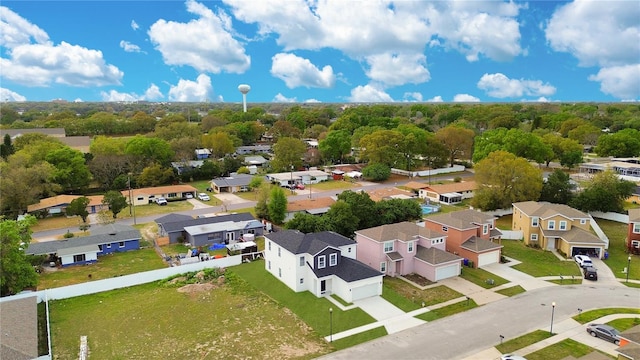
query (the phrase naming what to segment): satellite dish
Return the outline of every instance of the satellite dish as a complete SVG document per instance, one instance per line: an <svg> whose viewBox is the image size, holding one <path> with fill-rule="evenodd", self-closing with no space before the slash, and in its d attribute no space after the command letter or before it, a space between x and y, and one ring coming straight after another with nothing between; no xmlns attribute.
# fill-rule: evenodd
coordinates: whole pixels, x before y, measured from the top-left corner
<svg viewBox="0 0 640 360"><path fill-rule="evenodd" d="M238 86L238 90L242 93L243 97L243 111L246 112L247 110L246 99L246 95L251 89L252 88L248 85L246 84L242 84Z"/></svg>

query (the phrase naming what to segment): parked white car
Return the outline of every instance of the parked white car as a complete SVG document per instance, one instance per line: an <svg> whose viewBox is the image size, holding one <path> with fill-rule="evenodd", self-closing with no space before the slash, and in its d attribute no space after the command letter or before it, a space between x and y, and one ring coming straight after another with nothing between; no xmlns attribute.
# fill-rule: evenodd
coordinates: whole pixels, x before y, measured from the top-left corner
<svg viewBox="0 0 640 360"><path fill-rule="evenodd" d="M209 201L210 199L209 195L208 195L205 193L199 193L198 195L198 199L202 200L203 201Z"/></svg>
<svg viewBox="0 0 640 360"><path fill-rule="evenodd" d="M579 266L583 268L590 267L594 266L589 256L583 255L576 255L575 254L574 259Z"/></svg>
<svg viewBox="0 0 640 360"><path fill-rule="evenodd" d="M155 199L155 201L158 205L163 206L168 204L167 200L163 197L159 197Z"/></svg>

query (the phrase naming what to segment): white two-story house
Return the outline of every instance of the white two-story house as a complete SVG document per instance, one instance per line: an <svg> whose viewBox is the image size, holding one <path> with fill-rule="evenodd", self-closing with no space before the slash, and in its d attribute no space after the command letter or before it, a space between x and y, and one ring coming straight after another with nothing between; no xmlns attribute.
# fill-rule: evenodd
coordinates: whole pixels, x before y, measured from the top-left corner
<svg viewBox="0 0 640 360"><path fill-rule="evenodd" d="M317 233L304 234L296 230L288 230L265 235L265 264L266 270L296 292L309 291L318 297L335 294L344 300L350 302L372 296L381 295L383 277L382 273L356 260L356 249L357 243L353 240L333 232L328 231Z"/></svg>

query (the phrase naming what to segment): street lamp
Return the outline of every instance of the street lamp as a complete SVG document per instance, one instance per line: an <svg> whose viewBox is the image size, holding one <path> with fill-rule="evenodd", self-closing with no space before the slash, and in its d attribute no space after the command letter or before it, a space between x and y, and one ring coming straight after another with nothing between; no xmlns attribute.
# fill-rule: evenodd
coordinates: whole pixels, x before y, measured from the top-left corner
<svg viewBox="0 0 640 360"><path fill-rule="evenodd" d="M129 189L129 195L130 211L130 215L134 216L133 217L134 226L135 224L136 226L136 221L135 208L133 203L132 194L131 179L131 175L129 172L128 177L128 181L127 181Z"/></svg>
<svg viewBox="0 0 640 360"><path fill-rule="evenodd" d="M631 257L629 254L628 258L628 262L626 274L626 282L627 284L629 279L630 265Z"/></svg>
<svg viewBox="0 0 640 360"><path fill-rule="evenodd" d="M552 302L552 307L551 322L550 331L550 335L553 335L553 322L555 309L556 303L554 302Z"/></svg>
<svg viewBox="0 0 640 360"><path fill-rule="evenodd" d="M332 342L332 332L333 334L332 325L332 320L333 310L330 306L329 310L330 316L330 342Z"/></svg>

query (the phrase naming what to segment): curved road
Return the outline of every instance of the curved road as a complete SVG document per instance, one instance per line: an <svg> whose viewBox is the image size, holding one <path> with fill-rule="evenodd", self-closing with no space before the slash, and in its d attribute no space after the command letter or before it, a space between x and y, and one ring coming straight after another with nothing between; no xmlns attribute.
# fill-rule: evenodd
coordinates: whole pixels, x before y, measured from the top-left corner
<svg viewBox="0 0 640 360"><path fill-rule="evenodd" d="M585 311L592 309L607 307L623 307L640 308L640 289L623 286L619 284L611 285L574 285L556 286L529 291L515 296L484 305L474 309L438 320L321 357L326 359L463 359L499 344L499 335L508 340L539 329L549 329L551 322L551 303L555 301L554 323L559 323L577 314L579 308Z"/></svg>

